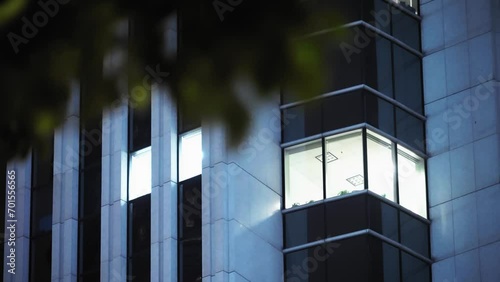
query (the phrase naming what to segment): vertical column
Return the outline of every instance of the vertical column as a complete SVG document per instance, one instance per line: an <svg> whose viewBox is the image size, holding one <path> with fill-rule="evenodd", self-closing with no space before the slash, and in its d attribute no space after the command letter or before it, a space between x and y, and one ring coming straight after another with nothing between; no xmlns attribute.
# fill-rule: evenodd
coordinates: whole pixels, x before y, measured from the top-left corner
<svg viewBox="0 0 500 282"><path fill-rule="evenodd" d="M248 108L253 110L252 127L246 140L236 148L227 148L226 133L222 127L214 124L203 124L203 150L204 154L202 178L203 195L202 208L202 231L203 281L282 281L283 273L281 199L281 166L280 127L279 101L274 101L264 104L249 102Z"/></svg>
<svg viewBox="0 0 500 282"><path fill-rule="evenodd" d="M118 107L106 110L103 115L102 133L102 182L101 219L101 281L127 281L126 269L127 255L127 180L128 156L127 151L128 129L128 109L126 104L120 104Z"/></svg>
<svg viewBox="0 0 500 282"><path fill-rule="evenodd" d="M170 98L165 88L161 87L155 87L152 91L152 182L151 209L151 277L152 281L158 281L173 282L177 281L177 113L175 104Z"/></svg>
<svg viewBox="0 0 500 282"><path fill-rule="evenodd" d="M68 112L64 123L60 128L55 131L54 141L53 200L52 229L52 262L51 281L77 281L77 253L78 231L78 186L80 125L79 110L79 86L76 82L72 86L72 95L68 107Z"/></svg>
<svg viewBox="0 0 500 282"><path fill-rule="evenodd" d="M425 107L427 118L426 131L427 131L429 214L431 222L431 253L434 261L432 274L435 281L455 280L500 281L500 271L497 264L500 259L500 208L498 204L500 200L500 95L500 55L499 50L500 2L490 0L462 0L458 1L440 0L436 1L421 1L422 21L422 48L424 53L423 68Z"/></svg>
<svg viewBox="0 0 500 282"><path fill-rule="evenodd" d="M9 246L9 241L11 232L9 228L10 224L6 222L4 231L5 237L4 242L4 253L1 260L4 264L3 281L8 282L25 282L29 281L29 255L30 233L31 175L31 164L32 160L30 151L25 159L17 159L10 161L7 165L7 171L15 171L16 178L15 179L15 212L17 221L15 224L15 265L13 265L15 274L10 273L11 265L7 264L12 260L7 256L12 256L10 251L14 246ZM6 220L8 217L8 204L6 196L6 218L1 220ZM6 181L4 178L2 181Z"/></svg>

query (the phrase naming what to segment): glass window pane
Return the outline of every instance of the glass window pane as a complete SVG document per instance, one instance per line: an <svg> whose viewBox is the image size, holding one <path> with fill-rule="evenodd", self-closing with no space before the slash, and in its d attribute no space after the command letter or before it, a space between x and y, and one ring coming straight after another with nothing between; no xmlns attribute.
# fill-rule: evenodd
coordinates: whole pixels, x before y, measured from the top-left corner
<svg viewBox="0 0 500 282"><path fill-rule="evenodd" d="M420 50L420 32L419 28L420 24L418 20L406 14L401 12L393 7L392 10L392 28L393 36L417 50Z"/></svg>
<svg viewBox="0 0 500 282"><path fill-rule="evenodd" d="M32 236L52 231L52 211L53 195L51 187L43 187L43 189L36 189L32 191L32 203L31 222L32 220L31 228L31 232Z"/></svg>
<svg viewBox="0 0 500 282"><path fill-rule="evenodd" d="M179 231L180 239L201 239L201 216L202 202L201 179L201 175L198 176L180 183L181 189L181 198L179 202L180 206L179 215L180 216L179 221L182 227Z"/></svg>
<svg viewBox="0 0 500 282"><path fill-rule="evenodd" d="M396 137L411 146L413 146L417 149L423 152L425 151L424 128L424 122L416 117L401 109L396 107Z"/></svg>
<svg viewBox="0 0 500 282"><path fill-rule="evenodd" d="M403 282L427 282L431 281L430 276L430 266L426 263L415 257L403 251L401 252L402 264L402 274Z"/></svg>
<svg viewBox="0 0 500 282"><path fill-rule="evenodd" d="M202 147L202 133L201 128L196 129L181 135L179 143L179 181L185 180L201 174L202 168L202 160L203 156Z"/></svg>
<svg viewBox="0 0 500 282"><path fill-rule="evenodd" d="M150 193L151 193L151 177L152 179L151 168L152 164L151 157L151 146L146 148L138 151L131 154L129 172L129 201Z"/></svg>
<svg viewBox="0 0 500 282"><path fill-rule="evenodd" d="M32 239L30 243L30 250L31 254L30 259L30 281L51 281L51 249L52 235L47 235L34 239Z"/></svg>
<svg viewBox="0 0 500 282"><path fill-rule="evenodd" d="M139 253L145 250L150 248L151 235L151 195L146 195L129 202L129 234L128 239L131 247L129 250L129 255L133 256L135 253Z"/></svg>
<svg viewBox="0 0 500 282"><path fill-rule="evenodd" d="M399 235L398 224L399 226L398 215L399 211L394 207L388 204L377 198L371 196L367 199L369 199L369 215L370 229L371 229L399 243Z"/></svg>
<svg viewBox="0 0 500 282"><path fill-rule="evenodd" d="M368 222L366 209L367 205L367 199L366 194L360 194L357 196L337 200L326 203L326 216L327 220L326 233L327 237L331 237L361 230L368 228Z"/></svg>
<svg viewBox="0 0 500 282"><path fill-rule="evenodd" d="M80 173L81 181L80 188L84 191L80 191L81 195L80 202L80 210L81 212L80 217L84 217L100 211L101 205L101 168L100 164L95 166L91 167L84 170Z"/></svg>
<svg viewBox="0 0 500 282"><path fill-rule="evenodd" d="M334 96L324 99L323 106L323 132L337 129L362 123L364 120L363 97L361 90L344 94Z"/></svg>
<svg viewBox="0 0 500 282"><path fill-rule="evenodd" d="M368 131L367 136L368 180L369 182L367 188L383 197L393 201L395 200L394 178L395 166L392 155L393 144L390 140L382 136L371 131Z"/></svg>
<svg viewBox="0 0 500 282"><path fill-rule="evenodd" d="M191 241L183 241L179 243L180 261L180 266L179 264L180 272L180 281L192 281L194 282L201 281L202 271L202 251L201 240L195 240Z"/></svg>
<svg viewBox="0 0 500 282"><path fill-rule="evenodd" d="M368 242L368 236L359 236L335 242L338 244L336 249L329 255L327 262L327 276L330 280L322 280L325 281L380 281L380 276L376 277L374 274L372 265L377 254L371 252Z"/></svg>
<svg viewBox="0 0 500 282"><path fill-rule="evenodd" d="M285 214L284 218L285 224L285 242L286 248L292 247L319 240L325 238L325 217L324 205L317 205L309 208Z"/></svg>
<svg viewBox="0 0 500 282"><path fill-rule="evenodd" d="M400 253L398 249L393 246L386 243L375 237L369 236L370 252L372 256L372 265L373 277L377 277L378 279L368 281L395 282L400 282L400 274L399 259Z"/></svg>
<svg viewBox="0 0 500 282"><path fill-rule="evenodd" d="M136 151L142 149L151 145L151 109L150 92L147 96L148 101L146 101L144 105L140 107L131 107L129 117L130 115L130 137L129 141L130 151Z"/></svg>
<svg viewBox="0 0 500 282"><path fill-rule="evenodd" d="M79 271L80 273L84 273L95 270L99 271L100 263L100 226L101 224L100 215L96 215L98 216L80 222L79 235L79 257L80 255L79 264L80 262Z"/></svg>
<svg viewBox="0 0 500 282"><path fill-rule="evenodd" d="M151 270L150 268L151 252L148 250L135 255L128 260L129 264L128 274L130 278L127 279L127 281L150 281L150 276Z"/></svg>
<svg viewBox="0 0 500 282"><path fill-rule="evenodd" d="M283 142L288 142L321 133L321 109L320 105L318 101L313 101L302 105L291 108L283 110Z"/></svg>
<svg viewBox="0 0 500 282"><path fill-rule="evenodd" d="M387 39L378 36L374 38L370 38L370 45L364 49L365 69L365 83L389 97L393 97L393 84L392 61L392 55L391 44ZM368 30L366 31L369 33L372 31Z"/></svg>
<svg viewBox="0 0 500 282"><path fill-rule="evenodd" d="M395 96L396 100L402 103L418 113L422 113L423 109L421 67L421 59L415 55L394 44L393 46L394 52L394 70Z"/></svg>
<svg viewBox="0 0 500 282"><path fill-rule="evenodd" d="M365 93L366 111L366 121L371 125L395 137L394 118L394 106L390 103L378 97L371 93Z"/></svg>
<svg viewBox="0 0 500 282"><path fill-rule="evenodd" d="M327 189L326 194L327 198L333 197L346 194L364 189L363 149L362 138L362 133L360 129L355 131L333 136L325 140L326 148L326 185Z"/></svg>
<svg viewBox="0 0 500 282"><path fill-rule="evenodd" d="M399 195L399 203L406 208L426 218L427 216L426 175L425 177L425 160L402 146L398 146L398 173Z"/></svg>
<svg viewBox="0 0 500 282"><path fill-rule="evenodd" d="M326 276L325 261L334 249L332 248L319 246L291 253L285 255L285 282L322 282L327 281Z"/></svg>
<svg viewBox="0 0 500 282"><path fill-rule="evenodd" d="M323 199L323 192L322 145L321 140L318 140L284 149L285 151L285 184L286 208L292 207Z"/></svg>
<svg viewBox="0 0 500 282"><path fill-rule="evenodd" d="M429 226L425 223L404 212L400 212L400 221L401 243L411 249L425 256L429 257Z"/></svg>

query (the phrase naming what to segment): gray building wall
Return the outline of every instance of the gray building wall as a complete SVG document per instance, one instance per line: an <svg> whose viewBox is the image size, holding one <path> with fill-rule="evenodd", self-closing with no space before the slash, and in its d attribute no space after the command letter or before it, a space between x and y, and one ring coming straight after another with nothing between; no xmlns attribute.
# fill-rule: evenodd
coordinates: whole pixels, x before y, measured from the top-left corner
<svg viewBox="0 0 500 282"><path fill-rule="evenodd" d="M423 63L425 106L428 119L427 125L428 167L428 189L431 225L431 248L433 261L433 282L476 281L487 282L500 281L500 165L500 131L499 112L500 38L499 27L500 9L498 0L421 0L422 28L422 45L425 56Z"/></svg>
<svg viewBox="0 0 500 282"><path fill-rule="evenodd" d="M202 124L204 158L202 176L202 250L203 262L202 269L203 281L260 281L264 282L283 281L282 227L281 204L282 193L281 170L280 124L279 103L277 99L265 105L249 105L249 109L254 109L252 118L253 124L248 136L239 147L234 148L228 147L225 130L216 124L206 123Z"/></svg>

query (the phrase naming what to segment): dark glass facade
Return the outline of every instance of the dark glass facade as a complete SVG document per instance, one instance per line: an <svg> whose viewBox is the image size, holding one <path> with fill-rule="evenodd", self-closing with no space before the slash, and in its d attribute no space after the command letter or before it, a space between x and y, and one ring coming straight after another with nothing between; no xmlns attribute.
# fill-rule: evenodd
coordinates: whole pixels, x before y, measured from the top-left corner
<svg viewBox="0 0 500 282"><path fill-rule="evenodd" d="M95 277L100 277L101 219L101 182L102 160L102 113L92 118L82 117L80 128L80 148L79 203L78 258L78 281L94 281ZM92 102L87 100L83 90L80 103L82 109L90 107Z"/></svg>
<svg viewBox="0 0 500 282"><path fill-rule="evenodd" d="M138 281L150 281L151 253L151 187L145 187L151 185L151 170L145 170L141 176L148 180L143 182L139 181L135 183L140 187L132 186L130 174L137 167L132 167L132 159L137 152L146 149L151 146L151 102L149 94L148 102L140 107L135 107L132 104L129 109L129 172L128 195L128 251L127 267L128 277L133 277ZM140 189L146 193L139 193L132 189ZM151 163L144 163L143 166L151 167ZM141 195L137 197L131 195Z"/></svg>
<svg viewBox="0 0 500 282"><path fill-rule="evenodd" d="M202 281L202 233L201 229L202 223L201 217L202 213L202 190L201 163L201 158L191 158L184 155L183 150L188 152L201 151L201 141L193 143L189 141L190 137L194 132L199 132L199 138L201 138L201 119L195 117L196 115L188 116L179 109L178 116L178 130L179 134L178 143L178 175L179 179L178 190L178 236L179 240L178 247L178 282Z"/></svg>
<svg viewBox="0 0 500 282"><path fill-rule="evenodd" d="M405 1L366 0L338 1L303 1L307 8L337 15L344 27L335 29L331 26L315 26L310 32L326 30L306 39L320 46L328 65L324 74L327 82L321 93L291 93L285 86L282 92L282 115L288 122L283 125L282 140L284 151L284 229L285 281L430 281L429 221L427 221L427 205L425 163L425 120L423 103L422 70L420 47L420 18L416 9L418 5ZM314 97L308 100L300 100L305 96Z"/></svg>
<svg viewBox="0 0 500 282"><path fill-rule="evenodd" d="M201 206L202 202L201 179L200 175L179 183L179 208L178 212L179 232L179 281L189 282L192 281L201 281L202 252L201 237L202 233L201 228Z"/></svg>
<svg viewBox="0 0 500 282"><path fill-rule="evenodd" d="M53 192L53 149L54 145L52 136L49 143L48 150L43 152L34 148L32 156L32 177L31 200L30 258L30 281L51 281L51 262L52 240L52 214Z"/></svg>

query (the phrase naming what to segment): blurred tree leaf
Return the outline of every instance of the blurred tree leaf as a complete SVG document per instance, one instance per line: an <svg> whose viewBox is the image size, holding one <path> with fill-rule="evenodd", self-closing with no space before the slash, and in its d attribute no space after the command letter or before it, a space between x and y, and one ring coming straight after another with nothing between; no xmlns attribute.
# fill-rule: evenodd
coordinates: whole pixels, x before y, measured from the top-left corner
<svg viewBox="0 0 500 282"><path fill-rule="evenodd" d="M296 0L223 0L161 1L155 0L133 1L107 0L44 0L29 2L21 12L22 1L5 1L0 12L0 79L2 103L0 126L0 158L9 158L26 153L31 146L46 143L47 136L63 122L65 109L68 102L71 82L77 80L82 82L82 95L89 95L93 103L92 107L82 109L81 118L90 118L103 108L112 105L124 97L134 98L148 96L151 83L167 83L183 113L221 121L227 125L231 144L235 145L243 138L249 126L249 110L245 106L247 98L238 94L236 82L245 78L254 84L257 97L265 98L285 85L304 98L319 94L323 83L322 70L324 66L322 44L300 38L319 23L334 22L332 14L318 15L305 8L304 1ZM167 46L178 45L176 56L170 56L165 51ZM169 24L173 24L178 36L174 38L167 36ZM137 105L148 100L141 98Z"/></svg>

